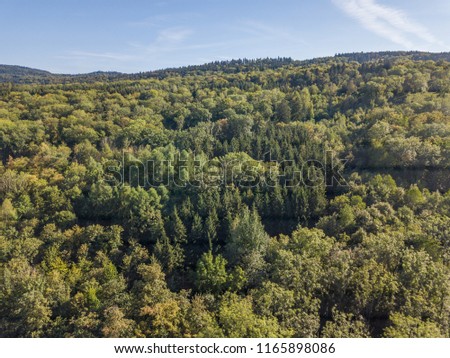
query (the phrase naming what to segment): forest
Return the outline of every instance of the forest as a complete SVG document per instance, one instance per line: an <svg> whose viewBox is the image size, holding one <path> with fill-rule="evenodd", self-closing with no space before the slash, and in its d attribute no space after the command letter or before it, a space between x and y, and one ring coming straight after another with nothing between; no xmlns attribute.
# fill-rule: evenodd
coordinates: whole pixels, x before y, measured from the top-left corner
<svg viewBox="0 0 450 358"><path fill-rule="evenodd" d="M402 53L375 53L344 55L299 62L288 58L231 61L137 74L99 73L78 76L58 75L21 68L0 67L0 337L450 337L450 54Z"/></svg>

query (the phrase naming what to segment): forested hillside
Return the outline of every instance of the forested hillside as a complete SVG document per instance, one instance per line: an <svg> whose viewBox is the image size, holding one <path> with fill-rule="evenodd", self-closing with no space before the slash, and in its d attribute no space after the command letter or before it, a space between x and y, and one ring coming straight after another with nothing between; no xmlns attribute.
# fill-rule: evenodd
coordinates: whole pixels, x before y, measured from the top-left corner
<svg viewBox="0 0 450 358"><path fill-rule="evenodd" d="M131 75L112 73L67 77L26 71L12 75L11 69L0 75L0 252L0 336L7 337L450 337L450 66L446 54L384 53L380 54L352 54L302 62L289 59L242 60Z"/></svg>

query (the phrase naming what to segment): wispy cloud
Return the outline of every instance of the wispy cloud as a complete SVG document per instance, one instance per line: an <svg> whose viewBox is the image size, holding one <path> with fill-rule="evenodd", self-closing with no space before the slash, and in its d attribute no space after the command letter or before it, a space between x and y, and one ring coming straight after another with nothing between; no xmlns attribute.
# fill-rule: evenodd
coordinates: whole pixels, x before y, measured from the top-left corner
<svg viewBox="0 0 450 358"><path fill-rule="evenodd" d="M68 59L84 59L95 58L107 60L122 61L128 61L137 59L137 57L133 55L119 53L105 52L99 52L77 51L70 51L65 55L57 56L57 58Z"/></svg>
<svg viewBox="0 0 450 358"><path fill-rule="evenodd" d="M171 16L166 14L161 14L159 15L152 16L144 19L133 21L128 22L127 21L126 26L130 27L145 28L150 28L159 26L161 23L166 22L171 19Z"/></svg>
<svg viewBox="0 0 450 358"><path fill-rule="evenodd" d="M426 27L410 18L403 10L396 8L380 4L375 0L332 0L332 2L350 16L357 20L361 25L370 31L391 41L406 48L411 49L415 47L415 42L420 40L429 45L434 45L443 48L448 48L445 44L434 36Z"/></svg>
<svg viewBox="0 0 450 358"><path fill-rule="evenodd" d="M240 22L240 30L245 33L249 34L257 38L264 40L269 40L286 41L291 44L305 44L306 42L301 38L295 34L290 31L286 29L269 25L263 22L249 19Z"/></svg>
<svg viewBox="0 0 450 358"><path fill-rule="evenodd" d="M194 37L195 32L193 28L177 26L179 27L171 27L159 29L153 38L153 40L147 43L133 41L128 44L136 51L147 56L155 56L159 54L181 51L203 50L218 49L228 47L240 41L223 40L202 42L198 36Z"/></svg>
<svg viewBox="0 0 450 358"><path fill-rule="evenodd" d="M139 65L145 68L169 67L189 63L199 63L231 58L227 54L237 54L242 57L256 57L269 56L280 49L288 54L293 47L305 44L304 39L291 29L283 26L275 26L262 21L251 19L242 19L227 23L219 23L214 27L210 28L210 32L205 32L204 27L192 23L191 19L197 15L188 13L169 15L156 15L137 22L127 22L125 26L139 28L140 36L123 44L118 52L98 51L91 49L75 49L68 51L57 58L70 60L81 68L88 67L95 63L102 68L112 68L116 69L133 68ZM164 62L164 66L158 65Z"/></svg>
<svg viewBox="0 0 450 358"><path fill-rule="evenodd" d="M139 20L128 22L127 21L126 26L133 28L157 28L166 26L169 24L179 23L178 24L191 22L193 19L197 19L201 18L201 14L196 12L180 12L178 13L164 13L147 17Z"/></svg>
<svg viewBox="0 0 450 358"><path fill-rule="evenodd" d="M171 28L167 28L159 31L157 37L156 42L163 43L178 43L183 41L188 38L192 33L193 35L193 30L189 28L177 27L173 27Z"/></svg>
<svg viewBox="0 0 450 358"><path fill-rule="evenodd" d="M105 52L83 51L80 50L70 51L63 55L57 56L57 58L71 60L87 60L96 59L105 62L131 62L142 61L149 55L153 55L164 52L175 51L182 49L185 47L189 49L189 46L185 45L185 40L194 32L190 28L180 27L171 27L169 28L161 29L155 34L154 39L151 44L146 46L136 43L128 43L129 47L127 52Z"/></svg>

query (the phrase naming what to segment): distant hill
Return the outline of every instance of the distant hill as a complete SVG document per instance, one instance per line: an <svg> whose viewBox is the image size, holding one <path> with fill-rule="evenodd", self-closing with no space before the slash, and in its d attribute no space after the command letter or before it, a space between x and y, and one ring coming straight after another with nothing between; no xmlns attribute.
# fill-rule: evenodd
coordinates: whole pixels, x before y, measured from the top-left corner
<svg viewBox="0 0 450 358"><path fill-rule="evenodd" d="M9 65L0 65L0 82L14 82L12 83L22 82L26 78L37 80L39 80L53 76L50 72L42 70L19 66Z"/></svg>
<svg viewBox="0 0 450 358"><path fill-rule="evenodd" d="M48 71L20 66L10 65L0 65L0 82L8 82L22 84L31 84L38 83L45 84L71 82L91 82L109 80L117 79L126 76L126 75L119 72L110 72L98 71L90 73L73 75L67 74L54 74Z"/></svg>
<svg viewBox="0 0 450 358"><path fill-rule="evenodd" d="M0 82L7 82L19 84L33 84L38 83L42 84L82 82L92 82L111 81L123 79L136 80L148 78L158 78L162 79L167 77L174 76L199 75L213 72L230 73L246 72L271 69L275 69L286 66L300 66L310 64L318 64L331 61L346 62L350 62L354 61L360 63L384 60L407 59L414 61L450 61L450 52L440 53L436 53L413 51L384 51L386 52L348 53L336 54L335 56L316 58L308 60L294 60L288 57L257 59L242 59L226 61L217 61L201 65L196 65L142 72L133 74L126 74L118 72L108 72L100 71L84 74L54 74L50 72L42 70L19 66L9 65L0 65Z"/></svg>
<svg viewBox="0 0 450 358"><path fill-rule="evenodd" d="M436 61L450 61L450 52L436 53L425 52L415 51L396 51L392 52L388 51L383 52L351 53L336 54L335 58L345 59L362 63L382 59L387 59L403 57L408 58L414 61L425 61L429 60Z"/></svg>
<svg viewBox="0 0 450 358"><path fill-rule="evenodd" d="M30 68L21 66L5 65L0 65L0 74L3 75L25 76L46 76L51 75L51 73L47 71Z"/></svg>

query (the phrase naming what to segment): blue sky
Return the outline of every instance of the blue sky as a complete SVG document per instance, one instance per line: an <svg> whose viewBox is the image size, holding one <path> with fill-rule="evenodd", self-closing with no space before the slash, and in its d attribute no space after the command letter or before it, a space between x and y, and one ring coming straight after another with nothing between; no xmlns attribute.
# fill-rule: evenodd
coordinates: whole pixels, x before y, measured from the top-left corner
<svg viewBox="0 0 450 358"><path fill-rule="evenodd" d="M238 58L255 58L285 56L297 59L305 59L345 52L400 50L450 51L450 1L444 0L145 0L0 0L0 63L20 65L48 70L57 73L82 73L100 70L112 70L124 72L135 72Z"/></svg>

